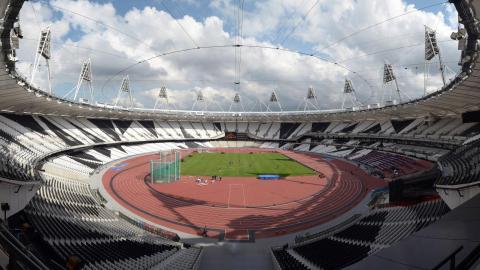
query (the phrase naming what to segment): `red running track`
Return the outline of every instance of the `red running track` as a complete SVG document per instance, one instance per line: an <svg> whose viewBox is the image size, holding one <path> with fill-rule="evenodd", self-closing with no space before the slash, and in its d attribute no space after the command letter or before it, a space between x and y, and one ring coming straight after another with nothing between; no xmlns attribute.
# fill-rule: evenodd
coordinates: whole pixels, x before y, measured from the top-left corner
<svg viewBox="0 0 480 270"><path fill-rule="evenodd" d="M196 184L193 177L184 176L180 181L169 184L152 184L145 180L149 173L149 161L158 158L158 154L139 157L122 162L125 166L110 169L103 175L103 184L111 196L121 205L137 215L154 223L179 231L192 234L201 234L205 227L209 230L208 236L239 240L252 240L248 236L261 237L270 237L304 230L331 220L343 214L360 202L371 189L384 186L385 182L374 178L352 164L339 160L326 160L318 155L278 150L279 152L323 174L323 176L291 176L284 179L272 181L264 181L249 177L224 177L222 181L200 186ZM239 149L217 149L212 151L239 152ZM245 152L258 152L263 151L258 149L241 149Z"/></svg>

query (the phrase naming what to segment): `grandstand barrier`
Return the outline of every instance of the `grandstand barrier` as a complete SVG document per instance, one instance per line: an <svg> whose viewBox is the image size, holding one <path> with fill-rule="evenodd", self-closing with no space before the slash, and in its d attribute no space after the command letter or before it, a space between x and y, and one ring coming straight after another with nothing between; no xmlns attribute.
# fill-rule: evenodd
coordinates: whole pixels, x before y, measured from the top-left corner
<svg viewBox="0 0 480 270"><path fill-rule="evenodd" d="M159 153L159 160L150 160L150 175L152 183L171 183L180 180L180 167L181 161L180 152L176 150L171 150L169 151L163 151Z"/></svg>
<svg viewBox="0 0 480 270"><path fill-rule="evenodd" d="M383 199L384 200L385 200L385 196L388 203L389 201L389 197L390 191L388 186L386 186L386 187L374 189L371 193L370 196L370 201L368 204L369 207L373 207L377 204L381 202L378 202Z"/></svg>
<svg viewBox="0 0 480 270"><path fill-rule="evenodd" d="M172 240L173 241L177 242L181 239L180 238L176 233L165 230L155 226L151 225L150 224L138 219L130 217L120 212L117 212L118 216L129 223L145 230L146 231L159 236L163 238Z"/></svg>

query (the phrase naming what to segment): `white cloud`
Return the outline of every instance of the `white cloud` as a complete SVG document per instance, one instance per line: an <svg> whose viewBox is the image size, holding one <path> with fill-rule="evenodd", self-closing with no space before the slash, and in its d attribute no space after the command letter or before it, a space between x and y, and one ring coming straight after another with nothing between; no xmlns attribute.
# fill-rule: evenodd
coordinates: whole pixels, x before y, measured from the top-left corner
<svg viewBox="0 0 480 270"><path fill-rule="evenodd" d="M413 5L407 5L400 0L370 0L320 1L303 23L301 18L316 1L310 0L287 0L283 1L268 0L255 2L246 9L244 15L244 44L274 47L292 32L285 44L293 44L292 50L311 51L338 61L348 69L315 58L277 50L245 47L241 48L242 56L240 93L245 106L250 107L259 99L266 102L274 88L286 109L296 109L306 95L308 86L315 87L323 108L338 108L341 101L341 93L345 77L353 80L360 99L364 100L381 94L382 67L385 62L393 64L402 91L413 97L423 94L423 24L429 25L437 30L444 61L453 70L459 54L455 42L449 42L449 35L455 29L456 11L448 6L446 14L423 11L414 12L352 36L333 46L325 48L330 44L360 29L397 15L414 10ZM234 21L234 0L213 0L209 7L220 12L221 17L212 16L197 20L187 15L176 21L170 14L154 7L132 8L123 15L118 14L113 3L101 4L89 1L51 0L52 6L39 3L26 3L21 11L21 21L26 39L20 43L18 70L28 75L40 27L51 24L54 39L52 65L56 93L62 95L69 91L76 82L82 60L91 58L97 100L110 103L115 97L123 76L129 74L136 102L146 107L152 107L159 87L166 86L169 90L172 101L181 109L190 109L195 99L195 91L201 90L211 103L207 107L216 110L219 104L227 110L234 98L235 64L234 48L229 47L195 50L158 57L150 61L135 65L140 60L163 53L200 46L208 46L234 44L234 38L226 26ZM441 84L438 68L432 63L429 91L438 88ZM45 73L41 74L38 84L45 85ZM131 66L125 73L118 72ZM79 13L96 20L87 19Z"/></svg>

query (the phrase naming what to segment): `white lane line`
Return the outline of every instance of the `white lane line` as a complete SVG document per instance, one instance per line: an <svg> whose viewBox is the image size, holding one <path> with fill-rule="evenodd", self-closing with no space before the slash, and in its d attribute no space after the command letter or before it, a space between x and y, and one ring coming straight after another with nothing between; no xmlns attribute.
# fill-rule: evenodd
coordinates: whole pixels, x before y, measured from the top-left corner
<svg viewBox="0 0 480 270"><path fill-rule="evenodd" d="M229 188L228 199L227 208L231 208L230 205L231 196L231 192L232 186L240 186L242 187L244 208L243 206L244 209L246 205L246 202L245 193L244 184L229 184ZM240 208L239 207L234 207L236 206L232 207L233 208Z"/></svg>
<svg viewBox="0 0 480 270"><path fill-rule="evenodd" d="M243 206L245 209L246 205L246 200L245 191L244 184L242 184L243 198L243 202L244 206Z"/></svg>
<svg viewBox="0 0 480 270"><path fill-rule="evenodd" d="M231 188L232 184L229 184L229 190L228 195L227 208L230 208L230 202Z"/></svg>

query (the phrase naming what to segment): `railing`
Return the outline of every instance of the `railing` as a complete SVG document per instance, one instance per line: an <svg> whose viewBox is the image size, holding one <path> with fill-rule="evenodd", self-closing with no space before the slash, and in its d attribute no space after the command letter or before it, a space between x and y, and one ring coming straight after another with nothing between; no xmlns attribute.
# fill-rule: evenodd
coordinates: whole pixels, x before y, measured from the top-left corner
<svg viewBox="0 0 480 270"><path fill-rule="evenodd" d="M49 268L35 256L17 239L11 234L6 226L0 222L0 245L4 247L11 257L13 256L15 259L28 267L28 269L39 270L48 270Z"/></svg>
<svg viewBox="0 0 480 270"><path fill-rule="evenodd" d="M479 244L469 253L457 267L457 269L471 269L480 258L480 244Z"/></svg>
<svg viewBox="0 0 480 270"><path fill-rule="evenodd" d="M420 136L410 135L392 134L388 135L363 133L337 133L315 132L311 132L301 135L304 136L314 136L328 138L339 138L362 139L389 140L401 141L408 144L412 145L416 145L419 143L424 143L433 146L437 145L443 148L447 148L454 149L463 143L467 138L462 136L456 136L438 137L429 135L424 137Z"/></svg>
<svg viewBox="0 0 480 270"><path fill-rule="evenodd" d="M360 214L356 214L354 215L348 219L332 227L314 234L302 235L297 235L295 238L295 244L304 244L308 241L311 240L315 240L315 241L325 237L331 235L348 226L352 224L361 218L363 216Z"/></svg>
<svg viewBox="0 0 480 270"><path fill-rule="evenodd" d="M463 248L463 246L460 246L438 264L433 268L431 269L433 270L437 270L441 268L447 263L449 262L449 268L450 270L454 270L457 268L455 267L456 263L455 257Z"/></svg>
<svg viewBox="0 0 480 270"><path fill-rule="evenodd" d="M192 268L192 270L198 270L200 269L200 265L204 252L203 248L201 248L200 252Z"/></svg>
<svg viewBox="0 0 480 270"><path fill-rule="evenodd" d="M143 221L129 217L124 214L120 212L118 214L121 218L125 220L131 224L136 226L146 231L159 236L163 238L168 239L174 241L179 241L179 237L176 233L170 232L149 224Z"/></svg>
<svg viewBox="0 0 480 270"><path fill-rule="evenodd" d="M277 259L274 254L272 249L270 249L270 252L272 260L274 270L280 270L282 269Z"/></svg>

